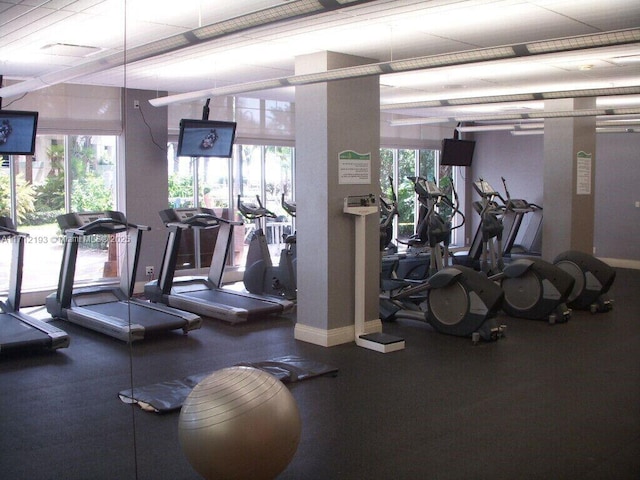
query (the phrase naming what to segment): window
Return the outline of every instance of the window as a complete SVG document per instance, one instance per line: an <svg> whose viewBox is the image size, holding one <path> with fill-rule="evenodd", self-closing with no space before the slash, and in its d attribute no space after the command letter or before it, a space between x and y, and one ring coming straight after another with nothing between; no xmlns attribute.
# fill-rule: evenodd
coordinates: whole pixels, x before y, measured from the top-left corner
<svg viewBox="0 0 640 480"><path fill-rule="evenodd" d="M23 290L41 290L57 286L62 252L61 234L56 218L60 214L71 211L102 211L115 208L116 190L116 137L93 135L37 135L35 156L14 156L3 159L0 175L0 209L2 214L11 216L19 229L29 234L25 248ZM101 278L117 276L117 254L114 243L104 238L88 238L82 245L76 272L76 281L94 281Z"/></svg>
<svg viewBox="0 0 640 480"><path fill-rule="evenodd" d="M281 204L282 194L289 201L293 200L294 148L285 146L268 146L242 145L238 147L239 157L234 164L235 179L234 190L234 198L240 197L243 201L256 203L258 195L264 207L275 214L276 218L263 218L252 223L245 219L243 242L244 246L241 263L244 264L249 243L255 229L260 227L264 231L273 262L277 264L283 244L283 237L293 232L292 218L288 217Z"/></svg>
<svg viewBox="0 0 640 480"><path fill-rule="evenodd" d="M402 242L415 233L419 218L419 208L412 182L406 178L412 176L420 176L437 182L444 192L450 196L453 171L451 167L439 166L439 151L430 149L401 149L381 148L380 152L381 166L380 178L382 194L391 199L391 191L390 178L397 198L398 210L398 216L394 223L393 238L398 239Z"/></svg>
<svg viewBox="0 0 640 480"><path fill-rule="evenodd" d="M275 263L282 247L282 236L293 232L292 219L287 216L281 205L282 193L289 201L293 201L293 176L294 148L286 146L267 146L244 144L237 144L234 148L234 154L231 159L209 158L194 159L175 156L175 144L170 142L168 150L169 180L169 206L173 208L192 207L196 206L211 208L224 218L243 221L243 225L234 230L233 250L228 261L230 265L239 266L244 265L250 238L256 226L254 222L241 218L237 212L237 200L239 195L242 201L255 203L257 195L265 207L274 212L277 217L273 219L261 219L258 226L266 232L269 247ZM207 251L207 239L187 234L184 239L185 248L191 250L190 256L186 255L177 268L186 269L209 266L212 252ZM195 251L200 251L201 263L197 266L193 259Z"/></svg>

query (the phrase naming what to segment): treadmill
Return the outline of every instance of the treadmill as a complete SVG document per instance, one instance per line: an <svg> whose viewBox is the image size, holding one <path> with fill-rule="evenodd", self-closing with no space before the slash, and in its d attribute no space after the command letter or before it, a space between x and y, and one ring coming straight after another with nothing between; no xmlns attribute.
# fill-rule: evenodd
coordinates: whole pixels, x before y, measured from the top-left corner
<svg viewBox="0 0 640 480"><path fill-rule="evenodd" d="M166 304L181 309L232 323L238 323L270 315L285 313L293 309L294 303L284 298L253 294L245 291L237 291L223 288L222 279L232 241L233 227L243 224L217 217L212 209L201 208L168 209L161 211L160 216L169 230L163 260L158 279L148 283L145 287L145 295L152 301ZM185 276L175 278L175 274L182 233L188 228L199 229L217 229L210 267L207 276Z"/></svg>
<svg viewBox="0 0 640 480"><path fill-rule="evenodd" d="M45 322L27 315L19 311L21 298L22 272L24 253L24 247L26 235L15 230L12 220L5 216L0 216L0 241L12 242L11 264L9 274L9 286L6 300L0 302L0 353L36 350L53 350L68 347L70 341L67 333Z"/></svg>
<svg viewBox="0 0 640 480"><path fill-rule="evenodd" d="M127 342L140 341L152 333L180 329L185 333L201 327L202 319L195 314L133 298L133 291L143 231L149 231L150 227L128 223L123 213L114 211L108 211L103 213L71 213L58 216L57 220L65 236L62 263L57 291L46 298L46 308L51 315ZM108 234L127 233L126 252L122 265L119 285L102 285L73 289L78 247L83 237L96 234Z"/></svg>

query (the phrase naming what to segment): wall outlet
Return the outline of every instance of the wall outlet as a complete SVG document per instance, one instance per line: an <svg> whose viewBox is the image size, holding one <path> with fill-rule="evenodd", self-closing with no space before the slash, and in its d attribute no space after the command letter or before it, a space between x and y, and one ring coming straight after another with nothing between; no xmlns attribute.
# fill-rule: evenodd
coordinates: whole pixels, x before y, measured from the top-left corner
<svg viewBox="0 0 640 480"><path fill-rule="evenodd" d="M152 277L154 274L154 267L152 266L146 266L146 268L145 272L147 277Z"/></svg>
<svg viewBox="0 0 640 480"><path fill-rule="evenodd" d="M133 106L134 104L134 109L138 109L140 108L140 104L139 100L134 100Z"/></svg>

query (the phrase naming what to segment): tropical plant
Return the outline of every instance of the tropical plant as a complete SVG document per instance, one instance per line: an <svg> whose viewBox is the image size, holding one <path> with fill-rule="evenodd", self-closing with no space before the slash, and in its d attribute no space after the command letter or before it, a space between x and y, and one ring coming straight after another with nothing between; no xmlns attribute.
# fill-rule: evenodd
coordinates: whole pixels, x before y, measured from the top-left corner
<svg viewBox="0 0 640 480"><path fill-rule="evenodd" d="M35 186L34 189L36 194L35 203L36 210L41 211L61 211L65 209L64 184L64 175L48 176L43 184Z"/></svg>
<svg viewBox="0 0 640 480"><path fill-rule="evenodd" d="M27 182L22 174L16 175L16 197L17 201L16 206L18 219L23 220L30 213L34 211L35 207L34 203L36 195L33 185ZM0 175L0 214L9 216L11 214L10 195L10 179L8 175Z"/></svg>
<svg viewBox="0 0 640 480"><path fill-rule="evenodd" d="M100 176L93 174L87 174L78 179L74 179L72 183L72 211L104 211L113 208L113 197L111 189L106 186Z"/></svg>
<svg viewBox="0 0 640 480"><path fill-rule="evenodd" d="M172 198L178 197L183 198L193 198L193 179L191 176L181 175L177 173L169 175L168 182L168 187L169 197Z"/></svg>

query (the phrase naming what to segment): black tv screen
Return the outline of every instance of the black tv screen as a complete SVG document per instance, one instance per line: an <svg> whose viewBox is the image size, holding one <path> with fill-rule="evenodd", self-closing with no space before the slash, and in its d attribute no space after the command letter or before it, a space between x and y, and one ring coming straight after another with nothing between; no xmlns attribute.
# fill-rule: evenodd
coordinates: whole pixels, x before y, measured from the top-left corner
<svg viewBox="0 0 640 480"><path fill-rule="evenodd" d="M33 155L35 148L35 144L38 116L38 112L22 111L0 110L0 155Z"/></svg>
<svg viewBox="0 0 640 480"><path fill-rule="evenodd" d="M194 157L219 157L228 158L232 156L232 148L235 140L236 122L206 120L182 119L180 123L180 129L177 156Z"/></svg>
<svg viewBox="0 0 640 480"><path fill-rule="evenodd" d="M452 139L443 139L440 160L440 165L462 166L469 167L472 162L475 145L475 141L470 140Z"/></svg>

